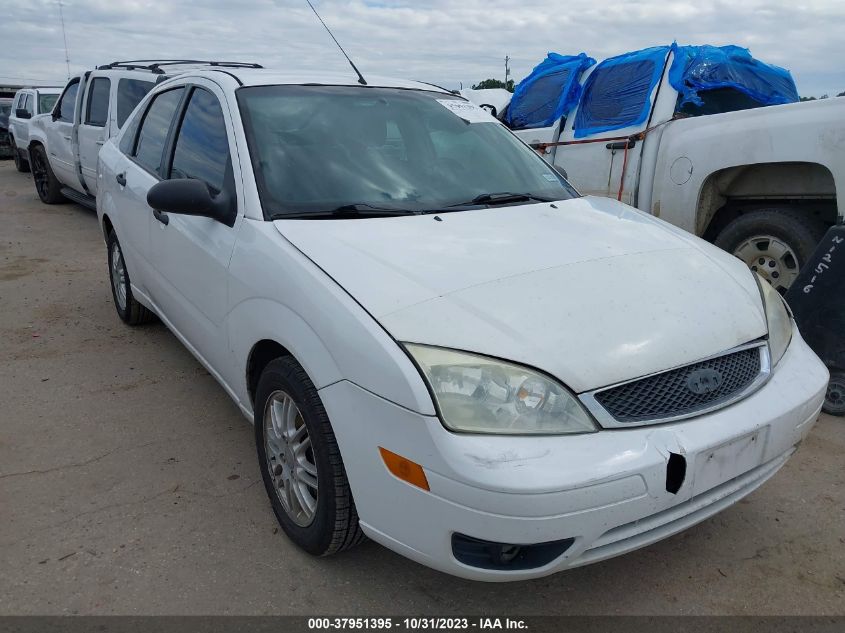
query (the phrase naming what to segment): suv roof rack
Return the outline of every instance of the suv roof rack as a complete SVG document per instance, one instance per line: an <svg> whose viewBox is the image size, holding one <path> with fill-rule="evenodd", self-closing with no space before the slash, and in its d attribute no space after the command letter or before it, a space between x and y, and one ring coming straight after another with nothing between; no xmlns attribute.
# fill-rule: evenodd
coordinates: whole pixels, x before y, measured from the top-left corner
<svg viewBox="0 0 845 633"><path fill-rule="evenodd" d="M134 70L147 70L155 74L165 74L163 66L186 65L205 65L213 67L246 68L260 69L265 68L261 65L256 63L198 60L175 60L168 59L164 60L139 60L117 61L104 65L96 67L97 70L117 69Z"/></svg>

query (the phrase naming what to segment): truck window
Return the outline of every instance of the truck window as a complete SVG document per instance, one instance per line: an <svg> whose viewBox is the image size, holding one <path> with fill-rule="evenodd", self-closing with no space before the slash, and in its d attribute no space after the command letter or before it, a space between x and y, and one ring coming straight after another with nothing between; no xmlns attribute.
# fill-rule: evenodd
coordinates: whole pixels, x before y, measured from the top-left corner
<svg viewBox="0 0 845 633"><path fill-rule="evenodd" d="M41 114L51 112L59 96L58 94L39 94L38 99L38 113Z"/></svg>
<svg viewBox="0 0 845 633"><path fill-rule="evenodd" d="M75 79L66 89L59 103L59 115L58 119L64 122L73 122L75 111L76 98L79 86L79 80ZM30 96L27 101L31 101Z"/></svg>
<svg viewBox="0 0 845 633"><path fill-rule="evenodd" d="M177 88L157 94L152 101L141 124L134 155L136 162L152 173L159 173L164 145L173 118L184 92L184 88Z"/></svg>
<svg viewBox="0 0 845 633"><path fill-rule="evenodd" d="M85 123L92 126L103 127L106 125L108 118L109 98L110 88L110 80L105 77L97 77L92 80L88 93Z"/></svg>
<svg viewBox="0 0 845 633"><path fill-rule="evenodd" d="M118 127L122 128L127 118L142 99L152 89L155 84L151 82L147 81L131 79L120 79L118 83L118 87L116 109Z"/></svg>
<svg viewBox="0 0 845 633"><path fill-rule="evenodd" d="M654 70L654 64L650 59L597 69L589 77L575 122L575 129L586 128L594 129L603 128L621 129L637 123L642 111L646 108L652 87L651 80Z"/></svg>
<svg viewBox="0 0 845 633"><path fill-rule="evenodd" d="M197 88L191 96L178 134L169 178L192 178L201 180L207 184L214 195L223 190L225 171L230 158L225 122L222 110L216 97L206 90Z"/></svg>

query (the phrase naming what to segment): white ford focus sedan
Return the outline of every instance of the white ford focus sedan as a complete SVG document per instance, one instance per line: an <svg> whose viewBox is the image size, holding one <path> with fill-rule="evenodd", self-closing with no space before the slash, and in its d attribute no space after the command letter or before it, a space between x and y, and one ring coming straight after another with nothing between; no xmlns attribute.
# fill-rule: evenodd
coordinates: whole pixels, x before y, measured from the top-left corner
<svg viewBox="0 0 845 633"><path fill-rule="evenodd" d="M735 503L771 478L791 456L818 417L829 373L801 338L782 299L739 260L672 226L612 200L579 196L561 175L486 113L453 94L428 85L378 78L361 85L351 76L283 75L264 70L220 68L191 71L156 85L119 134L100 151L98 208L117 313L130 326L158 316L213 375L254 424L259 466L275 515L291 541L317 556L339 552L365 536L425 565L466 578L499 581L536 577L615 556L672 535Z"/></svg>

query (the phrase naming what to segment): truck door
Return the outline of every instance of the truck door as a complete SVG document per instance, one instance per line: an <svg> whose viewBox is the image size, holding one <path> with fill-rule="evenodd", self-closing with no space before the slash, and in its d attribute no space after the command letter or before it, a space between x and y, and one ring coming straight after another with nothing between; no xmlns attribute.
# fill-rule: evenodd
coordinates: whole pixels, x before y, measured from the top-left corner
<svg viewBox="0 0 845 633"><path fill-rule="evenodd" d="M560 141L564 143L556 148L554 163L567 171L570 181L584 194L617 198L626 203L636 206L637 178L643 143L641 139L631 138L647 129L651 116L651 111L661 84L671 47L656 47L604 60L586 78L578 109L568 122Z"/></svg>
<svg viewBox="0 0 845 633"><path fill-rule="evenodd" d="M97 190L97 166L99 151L106 139L110 103L111 83L108 77L97 76L90 80L86 88L84 101L77 134L78 144L78 155L82 177L88 189L89 195L96 196Z"/></svg>
<svg viewBox="0 0 845 633"><path fill-rule="evenodd" d="M46 125L46 133L50 164L55 175L62 184L70 186L76 189L80 188L79 181L75 171L75 157L72 140L78 92L80 84L80 78L76 78L69 82L54 109L52 114L53 120Z"/></svg>

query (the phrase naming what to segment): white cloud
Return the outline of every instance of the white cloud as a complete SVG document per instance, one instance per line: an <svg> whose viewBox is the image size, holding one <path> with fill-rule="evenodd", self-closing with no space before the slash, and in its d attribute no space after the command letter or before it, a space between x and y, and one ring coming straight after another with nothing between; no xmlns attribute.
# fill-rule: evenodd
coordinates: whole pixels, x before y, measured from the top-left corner
<svg viewBox="0 0 845 633"><path fill-rule="evenodd" d="M503 77L503 56L511 55L513 74L519 80L551 50L570 55L583 51L598 59L634 49L672 42L687 43L736 44L749 47L758 58L790 68L803 95L845 91L845 73L838 62L845 57L845 4L839 0L804 0L800 3L771 0L714 1L618 0L612 1L492 0L432 1L372 0L321 0L315 5L362 71L430 81L453 87L489 77ZM72 72L117 59L176 57L252 60L274 67L345 70L345 62L303 0L257 0L247 3L217 0L67 0L63 3ZM0 24L0 76L64 80L66 73L58 7L56 0L4 0L4 18Z"/></svg>

